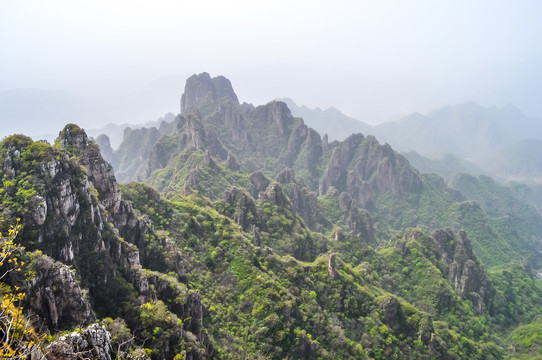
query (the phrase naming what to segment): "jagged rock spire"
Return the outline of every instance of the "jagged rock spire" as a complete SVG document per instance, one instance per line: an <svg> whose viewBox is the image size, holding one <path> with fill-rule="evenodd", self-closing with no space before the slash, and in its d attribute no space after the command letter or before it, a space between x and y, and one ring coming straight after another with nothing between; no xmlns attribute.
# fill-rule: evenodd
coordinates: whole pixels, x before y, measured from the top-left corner
<svg viewBox="0 0 542 360"><path fill-rule="evenodd" d="M227 100L236 104L239 105L239 101L233 89L230 81L226 78L222 76L211 78L209 74L205 72L198 75L194 75L187 79L184 92L181 98L181 114L184 114L192 110L196 109L200 110L205 109L212 110L218 108L218 106L223 100Z"/></svg>

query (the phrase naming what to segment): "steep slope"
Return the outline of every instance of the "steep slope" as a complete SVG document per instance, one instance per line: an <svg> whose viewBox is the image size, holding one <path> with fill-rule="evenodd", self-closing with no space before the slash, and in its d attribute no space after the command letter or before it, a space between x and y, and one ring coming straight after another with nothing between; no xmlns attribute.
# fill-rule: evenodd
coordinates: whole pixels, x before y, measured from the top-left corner
<svg viewBox="0 0 542 360"><path fill-rule="evenodd" d="M484 359L501 358L498 348L491 344L480 345L465 337L460 345L457 332L462 333L468 328L459 321L452 332L442 319L435 327L430 313L422 311L384 290L385 282L375 273L366 270L372 268L387 272L387 254L369 251L366 264L354 269L333 253L318 256L313 262L298 261L289 256L278 256L273 249L263 245L259 233L250 230L246 233L235 231L233 220L243 223L240 219L257 218L257 209L250 199L250 194L235 189L226 199L238 199L236 210L228 212L230 218L220 216L193 195L174 203L159 201L148 204L143 197L130 197L134 202L134 206L144 212L151 208L157 210L156 218L168 218L168 211L178 212L179 217L162 225L181 245L194 261L187 263L187 276L201 293L209 311L204 324L208 329L220 355L237 357L252 356L268 358L284 358L307 359L316 357L327 358L424 358L454 359L461 355ZM477 286L477 275L473 270L484 273L466 241L450 246L450 240L455 238L452 233L451 239L442 240L443 250L435 248L433 258L440 258L446 250L452 262L444 273L434 272L436 279L451 284L444 287L455 304L461 302L461 297L477 299L489 302L481 286L492 287L485 276ZM473 306L458 311L458 316L475 318L477 309L487 313L486 305ZM134 183L123 187L125 193L142 194L132 189L144 186ZM431 262L425 261L417 268L424 273ZM244 215L238 212L244 207L251 210ZM485 329L480 329L477 338L483 335ZM411 298L419 298L414 291Z"/></svg>
<svg viewBox="0 0 542 360"><path fill-rule="evenodd" d="M69 125L60 133L57 143L63 150L18 135L6 138L1 144L2 210L1 226L2 230L18 216L23 220L19 238L28 253L22 255L29 264L24 277L14 275L9 279L29 294L30 306L40 317L41 321L54 329L85 325L95 320L95 316L124 317L132 329L141 329L141 324L152 324L154 320L145 320L141 305L180 296L176 306L162 311L180 319L194 318L184 326L172 325L175 332L169 335L177 339L174 346L161 347L155 341L156 354L173 356L180 351L183 344L190 343L194 350L189 353L197 358L208 351L204 334L195 330L197 320L201 321L199 294L170 276L158 275L154 271L167 269L180 277L184 272L179 250L164 237L155 233L148 219L135 214L130 204L122 200L110 165L101 158L98 147L76 125ZM172 294L163 293L160 289L165 284L172 286ZM143 330L135 330L136 338L145 338ZM191 330L199 335L191 340Z"/></svg>
<svg viewBox="0 0 542 360"><path fill-rule="evenodd" d="M503 337L518 326L517 333L537 315L542 314L542 288L531 267L538 264L540 237L536 230L523 231L517 224L537 224L534 210L524 217L522 203L494 183L466 178L453 190L437 175L420 175L404 157L371 136L355 134L342 141L329 142L292 115L285 103L275 102L256 107L239 102L226 78L203 74L190 77L181 102L182 112L169 126L127 131L127 140L116 153L127 179L141 178L156 188L137 182L118 186L112 166L102 159L98 146L76 124L64 127L54 147L22 136L11 136L0 143L1 208L0 231L22 218L19 238L27 248L20 253L27 264L22 272L10 272L0 287L0 292L20 285L29 295L27 303L49 331L85 326L74 335L59 337L50 346L51 354L74 349L124 358L176 358L405 359L503 359L505 352ZM92 349L80 347L77 339L90 336L99 335L101 345ZM491 205L511 206L519 221L512 221L512 213ZM129 156L136 150L137 162Z"/></svg>
<svg viewBox="0 0 542 360"><path fill-rule="evenodd" d="M494 229L497 229L500 234L508 239L507 243L515 249L524 249L520 252L524 254L533 253L538 253L540 250L540 244L537 239L542 232L542 218L535 208L519 197L511 188L498 185L490 178L486 176L481 176L477 178L464 174L454 177L450 182L450 186L458 190L468 198L477 201L491 218L491 223ZM538 268L539 264L533 264Z"/></svg>
<svg viewBox="0 0 542 360"><path fill-rule="evenodd" d="M188 197L171 189L170 200L163 199L157 191L139 182L118 186L110 165L101 158L97 145L77 126L68 124L60 134L56 148L16 135L1 142L2 228L21 216L23 227L19 236L27 248L22 255L29 264L22 273L10 273L9 285L24 284L31 307L51 330L91 324L74 333L60 337L48 346L50 356L62 356L68 351L80 350L104 359L111 355L125 358L146 353L140 347L143 343L151 359L182 357L194 359L212 358L334 358L502 359L504 351L492 341L541 312L542 289L526 269L513 266L486 272L464 231L438 230L427 236L421 229L405 229L374 251L375 233L387 212L378 210L382 202L394 199L391 205L399 212L398 204L445 204L454 191L444 192L442 179L419 176L402 157L370 137L354 136L343 144L335 143L337 163L347 181L331 180L324 196L318 196L293 169L282 170L274 180L259 172L226 179L230 185L216 201L205 198L188 186ZM202 170L220 165L224 175L231 174L231 162L192 146L192 155L200 153ZM375 209L360 208L357 204L367 198L350 191L339 192L335 185L349 189L368 187ZM88 349L78 340L94 336L102 340ZM119 345L134 336L134 345ZM403 180L393 178L395 172L405 175ZM482 219L487 216L478 205ZM431 194L440 199L424 199ZM331 174L330 166L321 173ZM101 318L100 326L92 323ZM356 149L351 155L345 149Z"/></svg>
<svg viewBox="0 0 542 360"><path fill-rule="evenodd" d="M354 134L341 142L335 141L330 143L298 118L294 118L284 103L275 101L262 106L240 105L228 81L220 77L212 78L206 73L192 76L186 84L184 98L190 103L176 119L170 132L165 132L153 142L151 138L142 148L153 147L143 159L147 164L131 179L141 179L152 185L170 199L196 191L212 200L221 199L225 191L234 186L250 187L249 174L259 171L269 178L273 178L286 168L291 168L307 187L307 191L312 191L327 199L317 204L333 206L327 210L322 207L321 216L310 218L306 211L302 217L310 227L330 234L336 232L330 220L362 236L365 242L381 242L406 227L421 227L426 231L451 225L456 231L463 227L469 232L475 249L479 252L483 262L490 266L520 259L526 256L537 257L537 253L533 253L524 246L514 246L511 233L474 204L460 203L469 199L446 187L444 181L438 177L420 175L401 154L397 154L388 144L382 145L372 136ZM521 233L517 241L539 245L542 239L540 235L527 238ZM483 118L490 122L487 113L470 104L464 111L485 114ZM294 204L300 205L299 190L287 194ZM487 250L492 238L496 238L501 246ZM337 201L343 193L344 202L340 208ZM252 197L257 200L259 193L252 193ZM147 129L148 134L158 130ZM128 138L126 144L135 144Z"/></svg>

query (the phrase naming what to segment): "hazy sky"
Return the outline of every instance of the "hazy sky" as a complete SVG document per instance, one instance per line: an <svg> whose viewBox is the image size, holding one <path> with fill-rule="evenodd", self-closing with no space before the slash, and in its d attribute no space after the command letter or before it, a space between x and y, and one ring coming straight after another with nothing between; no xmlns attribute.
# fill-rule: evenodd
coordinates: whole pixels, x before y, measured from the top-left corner
<svg viewBox="0 0 542 360"><path fill-rule="evenodd" d="M542 117L542 102L538 99L542 91L542 0L508 0L316 1L137 1L42 1L0 0L0 120L5 131L14 119L23 125L29 122L21 113L27 113L40 122L33 131L41 131L49 122L53 132L58 132L56 121L75 116L87 127L97 126L109 121L124 122L154 120L168 111L177 113L185 78L193 73L208 72L213 76L224 75L230 79L240 99L258 105L278 97L290 97L299 104L323 107L335 106L349 115L374 123L400 113L424 112L436 107L472 100L487 106L513 103L528 114ZM56 90L43 99L40 94L11 89ZM58 104L68 107L55 113Z"/></svg>

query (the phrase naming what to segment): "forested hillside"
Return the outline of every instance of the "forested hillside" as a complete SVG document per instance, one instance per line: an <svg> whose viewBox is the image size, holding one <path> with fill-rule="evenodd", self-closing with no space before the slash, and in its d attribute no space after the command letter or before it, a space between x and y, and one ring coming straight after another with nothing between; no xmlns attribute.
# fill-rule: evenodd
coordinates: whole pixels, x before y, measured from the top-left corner
<svg viewBox="0 0 542 360"><path fill-rule="evenodd" d="M66 125L53 145L16 134L0 142L0 225L5 257L0 266L3 296L11 301L1 308L3 323L19 323L2 331L14 341L4 345L4 354L30 354L47 358L200 359L538 359L542 286L536 275L541 259L542 221L538 212L517 191L507 190L486 177L458 177L448 186L439 175L422 175L401 155L369 134L354 134L342 141L330 142L293 115L284 103L276 101L258 107L240 103L228 79L203 73L187 79L179 114L172 123L162 123L159 128L127 129L122 145L105 161L98 145L77 124ZM22 306L24 317L15 318L10 309Z"/></svg>

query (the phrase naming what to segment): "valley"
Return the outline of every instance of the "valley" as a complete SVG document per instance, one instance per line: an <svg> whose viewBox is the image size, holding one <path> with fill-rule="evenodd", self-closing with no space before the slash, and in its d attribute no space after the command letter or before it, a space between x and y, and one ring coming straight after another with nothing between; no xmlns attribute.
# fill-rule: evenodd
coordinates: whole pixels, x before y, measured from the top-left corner
<svg viewBox="0 0 542 360"><path fill-rule="evenodd" d="M542 267L542 220L535 187L517 183L510 187L489 177L496 173L450 157L448 161L457 169L475 169L474 175L457 173L446 166L425 160L427 169L443 168L441 175L415 169L401 145L379 141L383 133L320 134L309 119L294 115L286 103L278 100L257 106L240 102L229 80L204 73L187 78L179 114L147 127L124 129L122 143L114 150L106 133L93 139L76 123L64 126L53 145L21 135L6 136L0 144L0 229L5 235L11 226L22 226L13 239L20 246L12 252L26 264L14 272L7 263L0 267L3 295L22 291L27 295L15 303L23 305L31 331L20 333L12 347L51 359L67 358L76 352L92 358L155 359L533 359L538 358L542 289L537 273ZM400 130L404 141L428 139L419 128L407 125L413 131ZM470 103L466 112L485 111ZM531 177L536 165L532 160L527 168ZM459 145L466 151L482 151Z"/></svg>

